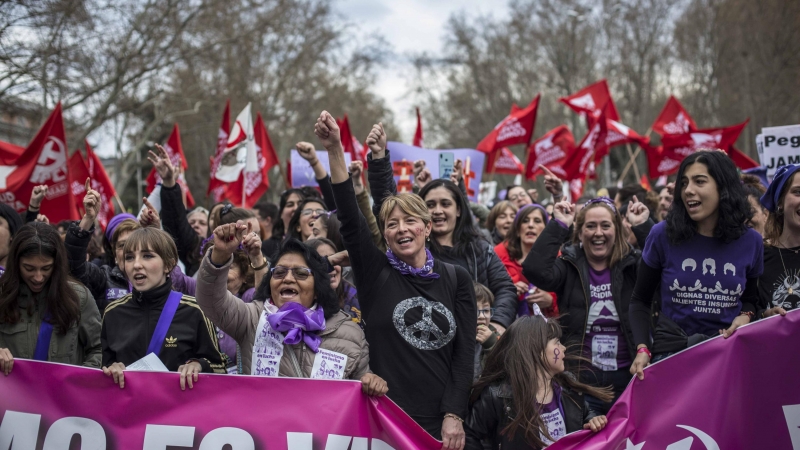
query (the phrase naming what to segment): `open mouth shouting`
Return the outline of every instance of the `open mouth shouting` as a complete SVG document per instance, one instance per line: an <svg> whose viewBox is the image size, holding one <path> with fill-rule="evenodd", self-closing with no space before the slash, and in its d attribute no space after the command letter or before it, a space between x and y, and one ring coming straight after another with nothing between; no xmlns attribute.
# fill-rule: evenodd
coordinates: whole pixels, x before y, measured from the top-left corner
<svg viewBox="0 0 800 450"><path fill-rule="evenodd" d="M687 200L686 203L687 210L690 214L695 213L699 211L702 204L700 201L694 200Z"/></svg>
<svg viewBox="0 0 800 450"><path fill-rule="evenodd" d="M134 274L133 279L133 284L139 286L143 284L147 281L147 277L146 275L142 273L137 273L139 274Z"/></svg>
<svg viewBox="0 0 800 450"><path fill-rule="evenodd" d="M279 290L279 294L282 300L287 301L295 301L299 295L299 291L297 289L290 287L285 287Z"/></svg>

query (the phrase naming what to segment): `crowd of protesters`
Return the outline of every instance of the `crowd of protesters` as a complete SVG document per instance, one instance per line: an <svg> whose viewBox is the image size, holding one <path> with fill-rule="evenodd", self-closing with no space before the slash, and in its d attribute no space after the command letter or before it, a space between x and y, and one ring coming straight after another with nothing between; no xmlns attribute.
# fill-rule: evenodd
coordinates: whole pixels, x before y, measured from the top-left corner
<svg viewBox="0 0 800 450"><path fill-rule="evenodd" d="M770 185L738 172L726 153L712 149L695 152L682 161L674 183L648 190L639 185L603 188L597 197L565 201L562 180L544 167L546 195L511 185L490 205L476 205L467 199L459 161L448 179L433 179L422 161L414 164L414 193L398 193L382 124L375 124L366 140L369 150L367 184L360 161L346 166L339 129L333 117L323 110L313 129L328 155L331 173L321 164L313 144L298 142L297 151L313 168L320 189L305 187L283 191L278 205L260 201L251 211L226 202L187 211L175 170L163 148L157 146L148 157L163 181L137 215L122 213L111 218L104 230L96 223L101 196L86 183L82 220L53 226L38 212L48 188L36 186L25 216L0 203L0 372L12 377L15 357L101 368L113 383L124 389L126 367L153 353L169 371L177 372L176 387L192 389L204 373L360 380L365 395L389 397L447 449L541 449L573 430L602 430L610 408L635 375L644 381L648 365L715 336L731 337L741 325L800 308L800 164L780 167ZM314 361L324 356L344 363L322 367ZM688 301L712 294L715 302Z"/></svg>

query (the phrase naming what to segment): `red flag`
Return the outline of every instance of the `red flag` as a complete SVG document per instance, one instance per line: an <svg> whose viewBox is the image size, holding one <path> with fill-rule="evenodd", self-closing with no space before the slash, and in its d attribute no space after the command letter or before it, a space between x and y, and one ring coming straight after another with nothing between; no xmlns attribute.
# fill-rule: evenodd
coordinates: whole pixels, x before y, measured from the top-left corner
<svg viewBox="0 0 800 450"><path fill-rule="evenodd" d="M115 213L113 202L113 198L117 195L114 187L100 160L96 155L87 141L85 145L87 153L87 157L85 161L91 181L91 187L99 193L101 198L101 206L98 215L98 220L104 229Z"/></svg>
<svg viewBox="0 0 800 450"><path fill-rule="evenodd" d="M649 191L653 189L646 175L643 174L640 179L640 185L645 189ZM644 199L640 199L641 202Z"/></svg>
<svg viewBox="0 0 800 450"><path fill-rule="evenodd" d="M475 148L485 153L491 153L503 147L518 144L523 144L527 145L530 141L533 134L540 95L537 95L526 108L520 109L514 105L510 114L499 123L495 127Z"/></svg>
<svg viewBox="0 0 800 450"><path fill-rule="evenodd" d="M423 147L423 132L421 118L419 108L416 108L417 120L417 126L413 140L413 145L417 147Z"/></svg>
<svg viewBox="0 0 800 450"><path fill-rule="evenodd" d="M498 150L488 155L487 173L495 173L512 175L523 174L525 169L520 160L506 146Z"/></svg>
<svg viewBox="0 0 800 450"><path fill-rule="evenodd" d="M214 202L220 202L224 196L226 182L219 180L215 177L218 167L224 155L227 146L227 142L230 132L230 101L228 100L224 111L221 125L218 134L218 140L215 155L210 158L210 178L207 195L211 195Z"/></svg>
<svg viewBox="0 0 800 450"><path fill-rule="evenodd" d="M243 197L242 190L243 185L245 189L243 208L252 208L269 188L268 170L279 164L278 157L269 137L268 133L260 113L258 113L254 127L255 141L257 151L258 166L259 170L255 172L251 172L243 170L238 181L229 185L227 191L228 198L235 203L240 203Z"/></svg>
<svg viewBox="0 0 800 450"><path fill-rule="evenodd" d="M188 166L182 148L180 136L180 132L178 124L176 123L167 141L164 145L165 150L169 156L170 160L175 168L180 168L178 177L176 181L181 187L186 197L186 206L190 208L194 207L195 203L184 178L182 173ZM162 182L161 178L153 167L147 178L147 194L151 193L155 185Z"/></svg>
<svg viewBox="0 0 800 450"><path fill-rule="evenodd" d="M86 193L85 184L86 179L90 177L86 163L82 156L81 152L79 150L74 152L68 161L68 165L70 188L71 194L75 199L76 212L80 218L83 213L83 208L82 201Z"/></svg>
<svg viewBox="0 0 800 450"><path fill-rule="evenodd" d="M582 196L584 189L584 179L577 179L569 181L569 186L571 201L575 202Z"/></svg>
<svg viewBox="0 0 800 450"><path fill-rule="evenodd" d="M679 134L686 133L697 130L697 125L682 105L674 96L670 96L664 107L652 126L652 130L662 136L670 134Z"/></svg>
<svg viewBox="0 0 800 450"><path fill-rule="evenodd" d="M701 148L716 149L727 149L733 145L750 119L740 124L734 126L699 130L674 135L670 134L664 135L662 139L662 149L661 158L667 158L679 162L685 157ZM665 175L669 175L677 171L677 165L674 170L669 173L658 173L658 176ZM653 176L652 171L649 175Z"/></svg>
<svg viewBox="0 0 800 450"><path fill-rule="evenodd" d="M602 113L598 121L597 119L576 149L563 165L566 180L585 180L587 175L593 170L595 152L605 144L605 137L607 133L607 121Z"/></svg>
<svg viewBox="0 0 800 450"><path fill-rule="evenodd" d="M663 147L664 146L652 147L648 145L644 147L648 162L648 168L650 177L653 178L664 177L676 173L682 160L682 157L679 158L671 154L665 154Z"/></svg>
<svg viewBox="0 0 800 450"><path fill-rule="evenodd" d="M15 163L20 156L24 152L24 148L8 142L0 141L0 165L9 165Z"/></svg>
<svg viewBox="0 0 800 450"><path fill-rule="evenodd" d="M351 160L358 160L353 142L354 141L353 136L350 129L348 117L346 113L342 119L335 119L340 128L340 135L343 146L344 152L351 154Z"/></svg>
<svg viewBox="0 0 800 450"><path fill-rule="evenodd" d="M59 103L37 134L21 155L15 160L0 167L0 190L3 194L2 201L20 212L26 210L34 186L43 184L48 186L48 190L39 213L46 215L53 224L63 220L76 220L80 218L76 210L74 198L70 193L67 158L67 152L61 105Z"/></svg>
<svg viewBox="0 0 800 450"><path fill-rule="evenodd" d="M649 144L649 138L642 136L638 134L630 128L616 121L610 119L606 121L607 131L602 145L598 145L595 155L595 162L598 163L609 153L611 147L631 143L636 143L642 146Z"/></svg>
<svg viewBox="0 0 800 450"><path fill-rule="evenodd" d="M586 87L576 93L559 99L559 101L567 105L576 112L585 114L590 125L599 117L604 108L607 119L619 121L620 117L611 96L606 79L601 80Z"/></svg>
<svg viewBox="0 0 800 450"><path fill-rule="evenodd" d="M576 148L574 138L568 127L564 125L560 125L547 133L539 139L533 142L528 148L528 156L525 173L526 179L533 180L535 177L544 172L539 168L540 164L546 167L559 177L563 178L567 175L562 167L567 158L574 153Z"/></svg>
<svg viewBox="0 0 800 450"><path fill-rule="evenodd" d="M738 168L745 170L753 168L761 166L761 165L749 157L741 151L732 146L727 150L730 157Z"/></svg>

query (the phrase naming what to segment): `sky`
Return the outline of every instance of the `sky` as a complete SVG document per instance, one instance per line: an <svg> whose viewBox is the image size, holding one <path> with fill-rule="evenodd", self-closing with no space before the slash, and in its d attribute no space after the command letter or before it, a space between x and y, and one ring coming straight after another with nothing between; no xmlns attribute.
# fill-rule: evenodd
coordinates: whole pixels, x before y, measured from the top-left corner
<svg viewBox="0 0 800 450"><path fill-rule="evenodd" d="M408 75L413 75L413 67L409 60L408 54L427 52L433 55L441 54L443 47L443 40L446 24L451 15L463 11L471 16L491 14L494 18L503 18L508 10L505 0L399 0L395 1L383 0L338 0L335 4L336 10L343 18L366 32L378 32L391 44L394 56L385 67L378 70L374 92L384 98L388 107L393 111L396 124L400 127L401 135L396 140L411 142L416 126L413 98L409 95L410 87Z"/></svg>

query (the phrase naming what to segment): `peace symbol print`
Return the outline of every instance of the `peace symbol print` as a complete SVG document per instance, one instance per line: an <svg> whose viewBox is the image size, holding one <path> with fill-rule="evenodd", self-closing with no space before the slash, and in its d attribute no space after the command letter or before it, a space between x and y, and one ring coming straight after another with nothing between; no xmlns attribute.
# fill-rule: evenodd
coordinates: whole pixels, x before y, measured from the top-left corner
<svg viewBox="0 0 800 450"><path fill-rule="evenodd" d="M400 302L395 308L393 314L394 325L402 337L410 344L419 350L436 350L448 344L454 336L456 331L456 324L452 313L441 303L429 301L422 297L414 297ZM410 309L422 307L423 317L419 322L410 325L406 324L405 315ZM445 333L432 321L432 315L434 311L445 317L448 321L449 331Z"/></svg>

